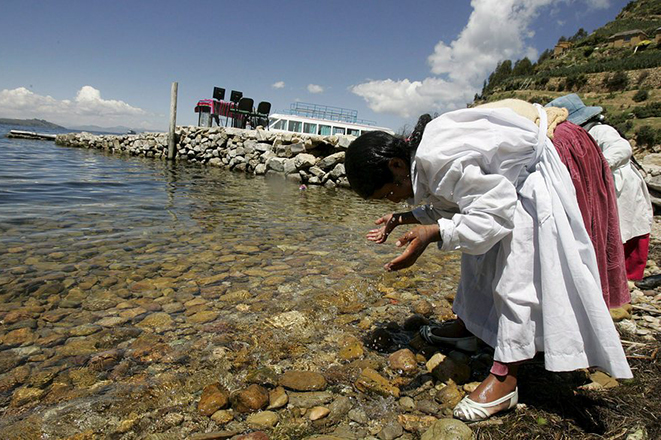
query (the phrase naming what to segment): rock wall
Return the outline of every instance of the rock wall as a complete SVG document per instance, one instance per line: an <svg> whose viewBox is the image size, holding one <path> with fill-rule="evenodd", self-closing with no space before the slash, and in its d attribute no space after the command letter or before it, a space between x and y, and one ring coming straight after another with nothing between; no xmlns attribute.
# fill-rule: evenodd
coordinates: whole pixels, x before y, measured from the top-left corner
<svg viewBox="0 0 661 440"><path fill-rule="evenodd" d="M346 148L356 138L352 136L322 136L291 133L278 133L260 129L252 130L218 127L177 126L176 159L220 167L250 174L276 176L300 183L323 185L327 187L349 187L343 163ZM114 153L163 159L167 158L168 142L167 133L145 133L134 135L96 135L84 132L57 135L56 144L64 146L99 149Z"/></svg>

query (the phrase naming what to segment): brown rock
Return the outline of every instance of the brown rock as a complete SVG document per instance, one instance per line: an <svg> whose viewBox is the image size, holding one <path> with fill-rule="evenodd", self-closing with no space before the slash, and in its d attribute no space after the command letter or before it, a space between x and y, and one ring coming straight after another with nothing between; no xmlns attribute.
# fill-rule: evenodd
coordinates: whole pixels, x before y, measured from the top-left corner
<svg viewBox="0 0 661 440"><path fill-rule="evenodd" d="M246 412L251 412L259 410L267 406L269 399L268 391L264 388L256 384L254 384L233 394L231 398L232 407L237 411L245 413Z"/></svg>
<svg viewBox="0 0 661 440"><path fill-rule="evenodd" d="M29 343L33 342L36 338L35 334L31 329L26 327L27 328L21 328L8 332L1 341L4 344L10 346L17 346L22 344Z"/></svg>
<svg viewBox="0 0 661 440"><path fill-rule="evenodd" d="M451 411L459 402L463 396L462 392L458 388L456 384L452 380L447 385L436 393L435 399L440 405L442 410L450 409Z"/></svg>
<svg viewBox="0 0 661 440"><path fill-rule="evenodd" d="M364 350L361 341L354 341L341 348L338 354L341 359L349 361L361 358L364 354Z"/></svg>
<svg viewBox="0 0 661 440"><path fill-rule="evenodd" d="M198 409L201 414L206 416L210 416L220 409L226 408L229 402L229 393L220 383L216 382L206 386L203 391L198 405Z"/></svg>
<svg viewBox="0 0 661 440"><path fill-rule="evenodd" d="M323 375L319 373L308 371L300 371L293 370L285 372L281 377L279 381L280 385L286 388L298 391L312 391L325 390L327 383Z"/></svg>
<svg viewBox="0 0 661 440"><path fill-rule="evenodd" d="M385 378L380 375L374 370L370 368L365 368L361 373L355 384L356 388L363 393L374 393L385 396L392 396L399 398L400 389L394 386Z"/></svg>
<svg viewBox="0 0 661 440"><path fill-rule="evenodd" d="M284 388L279 386L269 392L269 405L267 409L275 409L280 408L284 406L288 403L288 396Z"/></svg>
<svg viewBox="0 0 661 440"><path fill-rule="evenodd" d="M415 354L411 350L407 349L402 349L392 353L389 357L389 364L392 370L399 372L404 375L407 376L413 375L418 369L417 360Z"/></svg>
<svg viewBox="0 0 661 440"><path fill-rule="evenodd" d="M254 432L243 435L236 437L236 440L269 440L269 438L267 434L261 431L257 431L255 432Z"/></svg>
<svg viewBox="0 0 661 440"><path fill-rule="evenodd" d="M436 417L430 416L419 416L411 414L400 414L397 418L399 423L406 431L413 432L417 432L426 431L432 424L438 420Z"/></svg>

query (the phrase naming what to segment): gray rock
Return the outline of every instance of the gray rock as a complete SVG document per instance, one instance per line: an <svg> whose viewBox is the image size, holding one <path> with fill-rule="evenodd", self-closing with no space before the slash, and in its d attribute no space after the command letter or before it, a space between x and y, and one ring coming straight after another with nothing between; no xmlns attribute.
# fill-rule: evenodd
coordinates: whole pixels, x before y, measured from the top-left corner
<svg viewBox="0 0 661 440"><path fill-rule="evenodd" d="M460 421L455 419L445 418L447 419L441 419L433 423L429 429L421 436L421 440L469 440L473 439L473 432L467 425Z"/></svg>

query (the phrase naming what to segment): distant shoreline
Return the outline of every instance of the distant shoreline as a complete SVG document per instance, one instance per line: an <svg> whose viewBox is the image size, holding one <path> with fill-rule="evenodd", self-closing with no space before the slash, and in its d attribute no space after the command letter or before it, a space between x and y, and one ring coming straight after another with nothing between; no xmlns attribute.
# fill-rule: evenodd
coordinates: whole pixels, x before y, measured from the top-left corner
<svg viewBox="0 0 661 440"><path fill-rule="evenodd" d="M41 127L45 128L60 129L66 130L67 128L58 125L45 120L33 118L34 119L20 119L0 118L0 124L8 125L21 126Z"/></svg>

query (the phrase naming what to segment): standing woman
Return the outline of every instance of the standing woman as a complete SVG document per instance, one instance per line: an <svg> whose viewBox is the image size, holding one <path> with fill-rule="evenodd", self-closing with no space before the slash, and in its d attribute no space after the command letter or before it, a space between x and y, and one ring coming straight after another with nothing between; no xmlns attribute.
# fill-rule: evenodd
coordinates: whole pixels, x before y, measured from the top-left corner
<svg viewBox="0 0 661 440"><path fill-rule="evenodd" d="M399 238L396 245L405 249L401 255L385 265L386 270L397 270L412 266L429 244L436 242L441 251L461 250L462 254L461 277L453 306L459 325L435 336L459 343L466 342L469 332L494 348L494 364L488 377L454 409L454 416L466 421L478 421L515 406L518 400L517 365L541 351L545 352L545 367L551 371L568 371L598 365L619 379L632 377L616 330L603 300L595 252L583 222L571 178L547 134L548 119L546 110L521 101L513 101L504 104L449 112L431 121L428 116L421 118L409 143L382 132L368 132L349 145L345 160L346 173L352 188L364 198L377 199L385 198L396 203L408 199L411 204L425 204L407 213L389 214L377 220L381 227L368 233L368 239L382 244L395 227L402 224L421 224ZM582 130L572 124L570 130Z"/></svg>
<svg viewBox="0 0 661 440"><path fill-rule="evenodd" d="M597 143L613 176L619 219L620 237L624 250L626 275L629 280L639 280L643 278L648 255L651 227L653 220L653 210L649 193L644 179L632 162L633 153L630 143L620 135L615 128L602 122L602 106L586 106L577 94L569 94L555 99L546 106L566 108L569 112L568 121L583 127ZM612 302L611 308L629 302L628 300Z"/></svg>

